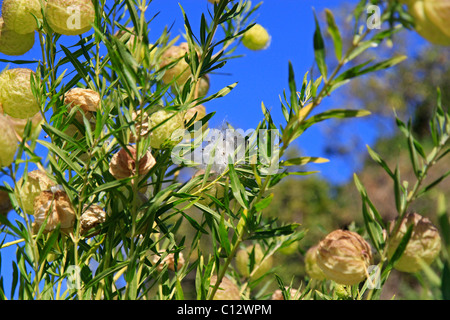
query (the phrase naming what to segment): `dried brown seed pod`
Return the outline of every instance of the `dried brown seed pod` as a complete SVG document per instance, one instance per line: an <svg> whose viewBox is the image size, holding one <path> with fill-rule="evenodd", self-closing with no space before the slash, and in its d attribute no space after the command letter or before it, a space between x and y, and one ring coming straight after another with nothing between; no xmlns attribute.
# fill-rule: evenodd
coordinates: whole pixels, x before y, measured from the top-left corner
<svg viewBox="0 0 450 320"><path fill-rule="evenodd" d="M271 300L284 300L284 296L283 295L281 289L276 289L271 298ZM298 299L298 290L291 288L290 290L289 287L285 287L285 288L290 294L290 300L293 300Z"/></svg>
<svg viewBox="0 0 450 320"><path fill-rule="evenodd" d="M142 110L137 110L139 111L133 111L132 114L132 120L135 121L135 126L136 134L141 137L141 139L148 137L149 133L149 117L148 113ZM130 143L135 143L136 141L136 136L132 133L130 136Z"/></svg>
<svg viewBox="0 0 450 320"><path fill-rule="evenodd" d="M218 289L217 290L213 298L213 300L241 300L239 289L236 284L227 277L223 277ZM210 289L212 289L215 285L217 281L217 277L218 276L214 275L211 278L210 285Z"/></svg>
<svg viewBox="0 0 450 320"><path fill-rule="evenodd" d="M15 194L19 205L25 213L30 214L34 214L34 204L35 198L39 196L42 191L49 190L53 186L55 186L55 182L51 179L48 176L45 172L39 170L35 170L28 173L26 179L23 177L17 182L17 186L15 190Z"/></svg>
<svg viewBox="0 0 450 320"><path fill-rule="evenodd" d="M39 230L46 220L44 232L49 232L55 229L60 223L60 230L64 233L69 233L72 231L76 216L75 211L66 192L62 191L57 188L52 188L53 190L41 192L34 202L34 206L35 230Z"/></svg>
<svg viewBox="0 0 450 320"><path fill-rule="evenodd" d="M177 259L175 262L175 254L174 253L170 253L165 256L161 261L161 255L153 255L153 264L157 265L156 269L160 272L161 272L166 265L169 270L176 271L175 267L175 263L176 262L176 266L177 270L178 270L183 267L183 266L185 262L182 252L179 252L178 255ZM163 253L160 254L163 255Z"/></svg>
<svg viewBox="0 0 450 320"><path fill-rule="evenodd" d="M421 261L428 265L430 265L439 254L441 247L441 238L438 229L433 225L429 219L416 213L411 213L406 215L402 221L398 230L394 235L389 238L388 245L388 257L391 258L401 241L409 226L413 225L413 230L409 241L402 255L395 265L394 268L400 271L412 273L420 271L422 267ZM395 222L391 221L391 233Z"/></svg>
<svg viewBox="0 0 450 320"><path fill-rule="evenodd" d="M106 214L102 207L98 205L92 205L88 208L87 208L81 216L80 221L80 234L82 235L86 235L89 231L90 230L94 228L98 225L105 222L106 220ZM98 234L98 232L94 233L89 236L92 237Z"/></svg>
<svg viewBox="0 0 450 320"><path fill-rule="evenodd" d="M348 285L354 285L364 280L369 275L367 270L373 261L372 254L370 245L358 234L354 232L345 230L335 230L326 236L318 245L317 258L317 262L327 278L341 284Z"/></svg>
<svg viewBox="0 0 450 320"><path fill-rule="evenodd" d="M90 112L94 112L98 111L100 104L100 97L99 93L90 89L78 88L73 88L65 93L64 99L64 103L70 107L79 106L85 113Z"/></svg>
<svg viewBox="0 0 450 320"><path fill-rule="evenodd" d="M122 148L119 152L114 155L111 160L109 171L116 179L122 179L134 176L137 172L136 159L136 149L131 146L127 147L128 151ZM146 175L156 163L156 161L150 151L147 151L143 157L139 161L138 169L139 175Z"/></svg>
<svg viewBox="0 0 450 320"><path fill-rule="evenodd" d="M251 275L252 279L257 279L261 277L265 274L272 268L273 262L273 256L264 257L264 253L261 247L258 243L253 246L249 246L244 249L240 249L236 254L236 266L240 274L245 277L249 277ZM254 269L257 271L249 270L250 264L250 256L254 251Z"/></svg>

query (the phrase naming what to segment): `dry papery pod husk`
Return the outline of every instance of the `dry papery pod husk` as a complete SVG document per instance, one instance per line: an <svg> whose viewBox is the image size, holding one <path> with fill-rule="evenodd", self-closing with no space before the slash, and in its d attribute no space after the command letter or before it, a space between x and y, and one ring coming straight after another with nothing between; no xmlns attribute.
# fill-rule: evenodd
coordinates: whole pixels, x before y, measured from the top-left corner
<svg viewBox="0 0 450 320"><path fill-rule="evenodd" d="M429 265L433 262L438 255L441 249L441 238L438 230L429 219L416 213L408 213L403 219L397 232L389 238L388 245L388 255L389 259L392 257L408 229L409 226L413 225L413 231L406 247L400 259L395 263L394 268L399 271L412 273L420 271L423 267L422 263ZM392 233L395 221L391 221L390 225L391 233Z"/></svg>
<svg viewBox="0 0 450 320"><path fill-rule="evenodd" d="M291 288L290 290L289 287L285 287L286 291L288 291L290 295L290 300L296 300L298 299L300 295L298 291L298 290ZM272 294L271 299L272 300L285 300L282 292L281 289L278 289Z"/></svg>
<svg viewBox="0 0 450 320"><path fill-rule="evenodd" d="M78 106L86 113L89 112L96 112L99 110L100 102L100 97L99 93L95 91L90 89L80 88L73 88L65 93L64 98L64 104L68 105L69 107Z"/></svg>
<svg viewBox="0 0 450 320"><path fill-rule="evenodd" d="M350 285L357 284L365 279L368 275L368 268L373 262L372 254L370 246L358 233L346 230L335 230L326 236L318 245L317 258L317 263L324 273L327 279L332 280L339 284Z"/></svg>
<svg viewBox="0 0 450 320"><path fill-rule="evenodd" d="M176 271L175 268L175 253L170 253L166 255L164 254L166 253L160 253L160 255L153 255L153 257L152 261L154 265L157 265L156 268L158 272L161 272L166 265L168 269L172 271ZM184 266L185 262L182 252L179 252L178 255L176 262L177 270L179 270ZM160 259L164 256L164 258Z"/></svg>
<svg viewBox="0 0 450 320"><path fill-rule="evenodd" d="M96 227L100 224L106 222L106 214L102 207L96 204L89 206L86 210L86 204L85 206L85 210L80 218L80 234L84 236L92 229ZM93 237L99 233L99 231L95 232L96 233L89 234L89 237Z"/></svg>
<svg viewBox="0 0 450 320"><path fill-rule="evenodd" d="M136 158L136 151L135 147L127 146L128 151L122 148L112 157L109 169L109 172L117 179L121 179L128 178L133 176L137 173ZM156 161L150 151L146 151L145 155L139 160L139 175L142 176L146 175L156 163Z"/></svg>
<svg viewBox="0 0 450 320"><path fill-rule="evenodd" d="M239 289L235 283L226 276L224 276L213 298L213 300L241 300L240 293ZM214 275L211 277L210 284L210 291L212 291L212 289L215 285L217 281L217 277L218 276Z"/></svg>
<svg viewBox="0 0 450 320"><path fill-rule="evenodd" d="M42 191L34 202L34 220L33 229L36 233L46 220L44 231L44 233L53 231L59 224L61 233L72 233L76 215L75 211L66 192L54 187L52 187L50 191Z"/></svg>
<svg viewBox="0 0 450 320"><path fill-rule="evenodd" d="M135 126L136 134L141 137L140 138L140 139L144 139L148 137L149 135L149 114L146 112L142 110L132 111L132 120L135 121ZM136 137L132 132L130 135L130 143L136 143Z"/></svg>

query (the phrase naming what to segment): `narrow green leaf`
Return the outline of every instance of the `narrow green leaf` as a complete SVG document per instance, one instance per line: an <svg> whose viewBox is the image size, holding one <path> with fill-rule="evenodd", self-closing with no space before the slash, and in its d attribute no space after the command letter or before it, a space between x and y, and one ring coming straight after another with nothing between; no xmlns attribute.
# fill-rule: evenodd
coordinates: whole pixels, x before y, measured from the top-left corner
<svg viewBox="0 0 450 320"><path fill-rule="evenodd" d="M314 34L313 43L315 56L315 60L321 74L326 81L327 78L327 66L325 60L326 56L325 47L325 43L322 36L319 23L315 12L314 11L314 16L316 28Z"/></svg>
<svg viewBox="0 0 450 320"><path fill-rule="evenodd" d="M341 61L342 57L342 40L340 32L335 20L334 16L331 10L327 9L325 9L327 23L328 25L328 31L330 35L333 40L335 52L335 55L338 61Z"/></svg>

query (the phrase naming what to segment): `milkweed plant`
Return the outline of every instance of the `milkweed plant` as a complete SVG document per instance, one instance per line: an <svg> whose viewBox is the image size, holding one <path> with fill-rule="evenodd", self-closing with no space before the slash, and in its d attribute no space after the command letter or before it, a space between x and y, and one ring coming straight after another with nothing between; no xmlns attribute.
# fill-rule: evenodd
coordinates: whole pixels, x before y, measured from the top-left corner
<svg viewBox="0 0 450 320"><path fill-rule="evenodd" d="M358 230L333 230L306 253L305 262L307 274L301 283L288 282L277 274L275 253L301 241L307 232L306 228L296 223L285 224L264 214L274 196L271 190L286 177L315 174L305 169L308 164L328 161L318 155L289 158L288 148L310 127L327 120L370 116L370 112L360 109L320 109L322 102L338 88L358 77L394 67L408 57L399 56L363 61L361 54L386 42L394 41L393 35L404 29L417 32L428 41L444 45L450 44L449 30L446 26L450 3L427 0L361 0L354 7L352 41L347 47L332 11L314 12L315 32L306 49L314 52L316 73L305 72L300 82L296 81L293 64L285 61L289 72L285 91L279 93L283 122L277 125L262 101L259 126L245 131L228 124L221 128L210 128L208 124L214 113L208 113L208 102L233 94L237 81L215 92L210 91L210 74L219 71L226 72L229 59L247 59L234 53L239 46L256 51L270 47L271 35L257 20L258 9L265 4L242 0L204 1L205 12L199 17L188 17L181 4L179 13L184 19L185 34L173 34L168 26L153 43L149 41L149 30L154 22L147 11L151 0L3 0L0 24L0 51L9 57L0 73L0 161L2 176L0 257L5 248L15 248L11 274L0 274L0 299L154 300L213 299L254 300L281 299L378 299L394 267L403 272L426 272L444 299L449 297L450 262L448 252L450 232L444 196L439 197L439 226L433 225L425 213L410 212L410 205L444 179L450 171L431 183L425 181L430 170L447 155L450 130L449 115L441 104L439 87L429 131L435 146L427 151L413 136L410 123L396 118L397 127L404 135L416 181L403 181L398 168L391 168L375 150L368 148L368 153L393 181L398 219L385 222L355 173L354 183L361 196L363 223ZM42 53L36 60L34 69L23 68L19 57L31 49L36 33ZM79 41L67 48L60 41L67 37L75 37ZM276 290L265 284L270 279L275 280ZM199 21L199 31L191 28L193 20ZM5 278L11 279L11 287L5 287ZM331 37L330 45L325 39L325 32ZM15 210L17 219L6 213Z"/></svg>

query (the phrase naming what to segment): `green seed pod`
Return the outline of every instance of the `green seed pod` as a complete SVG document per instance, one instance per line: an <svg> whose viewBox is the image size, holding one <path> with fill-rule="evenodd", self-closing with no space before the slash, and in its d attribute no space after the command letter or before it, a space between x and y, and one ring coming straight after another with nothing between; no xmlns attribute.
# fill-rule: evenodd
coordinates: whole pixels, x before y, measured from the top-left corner
<svg viewBox="0 0 450 320"><path fill-rule="evenodd" d="M33 72L32 70L24 68L16 68L3 71L0 75L0 102L2 105L4 113L5 113L15 118L24 119L30 118L36 115L40 110L39 106L32 92L30 79Z"/></svg>
<svg viewBox="0 0 450 320"><path fill-rule="evenodd" d="M191 71L188 64L183 57L189 52L189 48L187 43L182 43L178 46L173 46L167 49L163 54L161 58L160 69L176 61L179 61L170 68L166 69L164 74L161 80L166 84L170 84L176 78L176 83L180 86L184 84L191 75Z"/></svg>
<svg viewBox="0 0 450 320"><path fill-rule="evenodd" d="M367 269L372 263L372 255L370 245L358 234L352 231L336 230L329 234L319 243L317 253L317 263L324 273L326 278L334 281L340 284L349 285L357 284L362 281L367 277L368 273Z"/></svg>
<svg viewBox="0 0 450 320"><path fill-rule="evenodd" d="M397 248L410 225L414 226L410 239L401 257L396 263L394 268L400 271L412 273L420 271L422 267L421 261L428 265L430 265L439 254L441 247L441 238L437 229L428 218L423 217L416 213L412 213L405 216L401 223L397 233L390 238L388 244L388 257L391 258ZM394 220L391 223L391 232L394 225Z"/></svg>
<svg viewBox="0 0 450 320"><path fill-rule="evenodd" d="M450 2L445 0L411 0L407 2L408 6L409 12L414 18L415 26L416 31L424 38L434 44L449 46L450 44L450 30L448 27L448 21L450 18Z"/></svg>
<svg viewBox="0 0 450 320"><path fill-rule="evenodd" d="M208 185L217 178L217 173L211 172L208 177L208 182L205 183L204 190L202 190L201 194L195 194L201 197L201 198L198 202L203 205L208 206L215 202L207 195L213 196L218 199L223 198L225 194L225 187L218 182L216 182L210 186ZM200 180L196 186L191 190L191 194L195 193L200 189L202 184L202 180ZM198 171L194 174L193 178L204 175L205 171L203 169Z"/></svg>
<svg viewBox="0 0 450 320"><path fill-rule="evenodd" d="M256 24L245 32L242 39L242 42L244 46L251 50L263 50L268 48L270 44L271 39L269 34L265 28L258 24Z"/></svg>
<svg viewBox="0 0 450 320"><path fill-rule="evenodd" d="M36 30L37 26L35 18L42 19L41 4L39 0L4 0L2 7L2 15L5 22L9 29L14 31L19 34L23 34L24 35L32 33ZM34 33L33 36L34 39Z"/></svg>
<svg viewBox="0 0 450 320"><path fill-rule="evenodd" d="M305 258L305 262L306 272L311 279L321 280L319 281L324 280L326 279L325 275L320 267L318 266L317 261L317 251L318 247L317 245L312 247L306 252Z"/></svg>
<svg viewBox="0 0 450 320"><path fill-rule="evenodd" d="M2 114L0 114L0 127L2 134L0 140L0 167L2 168L8 166L13 162L16 151L18 147L18 141L16 137L15 132L12 126L7 118Z"/></svg>
<svg viewBox="0 0 450 320"><path fill-rule="evenodd" d="M34 46L35 40L35 36L34 32L26 34L19 34L13 30L8 29L2 18L0 16L0 52L6 55L13 56L19 56L24 54L28 52Z"/></svg>
<svg viewBox="0 0 450 320"><path fill-rule="evenodd" d="M172 146L180 141L179 137L172 137L176 130L180 129L184 129L184 115L180 112L173 111L169 111L162 109L157 111L150 115L149 120L150 139L150 143L151 147L156 149L160 149L166 146Z"/></svg>
<svg viewBox="0 0 450 320"><path fill-rule="evenodd" d="M91 0L47 0L47 4L45 12L48 23L55 32L64 35L80 35L90 30L95 20L95 9Z"/></svg>
<svg viewBox="0 0 450 320"><path fill-rule="evenodd" d="M225 277L227 276L223 277L218 289L217 290L214 296L213 300L241 300L240 296L239 289L236 284L227 277ZM217 275L216 277L215 275L211 277L210 285L211 291L212 289L215 285L217 281Z"/></svg>
<svg viewBox="0 0 450 320"><path fill-rule="evenodd" d="M249 277L251 273L251 279L257 279L261 277L271 269L273 264L273 257L271 256L264 258L264 254L259 243L254 246L250 246L244 249L240 249L236 254L236 267L240 274L245 277ZM250 256L254 251L254 263L253 270L250 270ZM257 268L255 272L252 271Z"/></svg>
<svg viewBox="0 0 450 320"><path fill-rule="evenodd" d="M25 183L23 177L17 182L17 186L15 190L15 194L20 207L22 208L24 212L31 215L34 211L34 200L41 192L49 189L53 186L55 186L55 182L48 177L47 174L39 170L35 170L28 173Z"/></svg>

